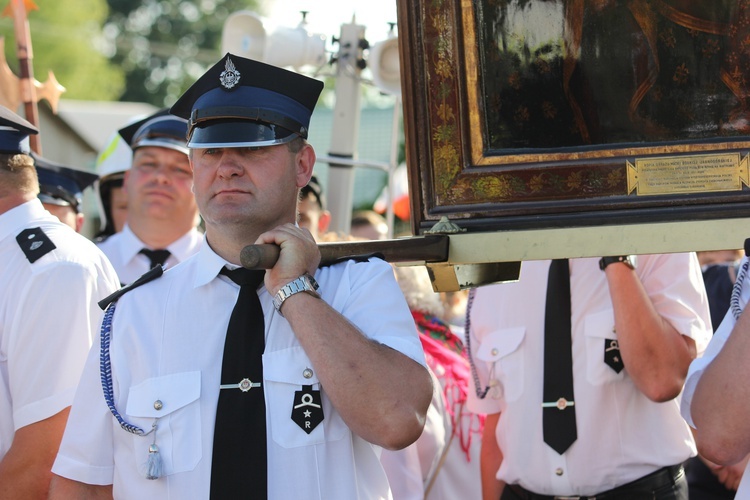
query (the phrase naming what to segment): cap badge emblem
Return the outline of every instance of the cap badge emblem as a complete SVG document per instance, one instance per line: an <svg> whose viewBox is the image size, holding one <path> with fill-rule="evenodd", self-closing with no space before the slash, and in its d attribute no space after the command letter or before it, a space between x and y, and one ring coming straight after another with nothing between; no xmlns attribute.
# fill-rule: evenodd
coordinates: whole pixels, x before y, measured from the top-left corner
<svg viewBox="0 0 750 500"><path fill-rule="evenodd" d="M236 69L231 59L227 58L225 66L225 70L221 73L219 78L221 84L225 89L230 90L235 87L238 83L241 77L240 73Z"/></svg>

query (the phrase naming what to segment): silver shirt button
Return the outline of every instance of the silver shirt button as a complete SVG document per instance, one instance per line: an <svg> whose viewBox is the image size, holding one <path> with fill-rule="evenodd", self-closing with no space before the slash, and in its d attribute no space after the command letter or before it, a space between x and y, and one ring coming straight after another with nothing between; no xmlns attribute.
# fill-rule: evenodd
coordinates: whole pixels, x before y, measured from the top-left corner
<svg viewBox="0 0 750 500"><path fill-rule="evenodd" d="M558 468L555 470L555 474L558 476L562 476L564 472L562 468Z"/></svg>
<svg viewBox="0 0 750 500"><path fill-rule="evenodd" d="M156 400L154 403L154 409L158 411L162 409L163 408L163 404L161 400Z"/></svg>
<svg viewBox="0 0 750 500"><path fill-rule="evenodd" d="M306 368L303 372L303 377L307 379L308 379L312 378L313 374L313 373L312 369L308 368Z"/></svg>

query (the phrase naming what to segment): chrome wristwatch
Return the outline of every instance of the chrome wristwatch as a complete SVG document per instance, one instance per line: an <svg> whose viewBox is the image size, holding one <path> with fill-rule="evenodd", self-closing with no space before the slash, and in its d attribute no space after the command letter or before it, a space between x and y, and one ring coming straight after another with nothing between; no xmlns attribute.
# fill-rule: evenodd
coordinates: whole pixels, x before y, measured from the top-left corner
<svg viewBox="0 0 750 500"><path fill-rule="evenodd" d="M281 287L274 297L273 301L275 309L283 316L281 308L285 300L294 295L301 292L307 293L317 298L321 298L317 291L319 286L315 279L310 274L305 274Z"/></svg>

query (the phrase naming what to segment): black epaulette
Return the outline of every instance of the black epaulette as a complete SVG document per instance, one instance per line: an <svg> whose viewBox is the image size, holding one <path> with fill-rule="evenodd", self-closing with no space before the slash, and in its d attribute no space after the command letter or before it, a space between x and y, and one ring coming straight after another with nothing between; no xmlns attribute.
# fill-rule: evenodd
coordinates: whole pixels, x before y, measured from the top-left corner
<svg viewBox="0 0 750 500"><path fill-rule="evenodd" d="M377 258L386 261L385 257L382 253L378 252L373 252L375 253L367 254L341 257L341 258L328 262L323 263L318 266L319 268L323 268L350 260L357 262L366 262L373 258Z"/></svg>
<svg viewBox="0 0 750 500"><path fill-rule="evenodd" d="M16 240L30 263L33 263L43 256L56 248L55 244L53 243L40 227L37 227L24 230L16 236Z"/></svg>
<svg viewBox="0 0 750 500"><path fill-rule="evenodd" d="M121 296L130 291L155 279L161 277L164 271L161 266L156 266L144 274L132 283L120 289L98 302L99 307L104 310L112 303L118 300Z"/></svg>

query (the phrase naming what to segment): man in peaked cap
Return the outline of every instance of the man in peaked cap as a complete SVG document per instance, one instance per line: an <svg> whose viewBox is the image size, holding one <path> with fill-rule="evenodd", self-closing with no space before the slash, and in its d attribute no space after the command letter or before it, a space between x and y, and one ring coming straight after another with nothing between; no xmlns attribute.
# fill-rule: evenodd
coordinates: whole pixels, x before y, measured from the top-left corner
<svg viewBox="0 0 750 500"><path fill-rule="evenodd" d="M321 187L315 175L313 175L307 185L300 190L300 200L298 204L298 222L299 226L308 229L317 242L327 232L331 218L331 214L326 208L325 196Z"/></svg>
<svg viewBox="0 0 750 500"><path fill-rule="evenodd" d="M189 120L188 140L196 199L206 226L205 243L193 258L118 298L112 316L110 343L103 353L111 361L103 373L108 405L102 402L98 352L92 354L90 369L84 374L55 466L54 499L113 492L116 497L229 498L390 498L389 485L378 459L380 447L395 449L410 445L420 435L433 391L414 324L389 264L379 260L343 262L319 269L320 253L311 233L295 225L299 190L309 182L315 160L314 150L306 141L309 120L323 83L285 70L228 54L189 89L172 108L172 113ZM281 250L277 263L266 271L249 271L239 267L242 248L251 243L275 244Z"/></svg>
<svg viewBox="0 0 750 500"><path fill-rule="evenodd" d="M45 210L37 196L39 187L33 161L29 155L28 135L38 133L34 126L0 105L0 254L3 264L0 268L0 498L45 498L51 476L50 469L61 438L74 392L93 338L96 334L103 314L95 302L113 291L119 286L114 270L95 245L62 223Z"/></svg>
<svg viewBox="0 0 750 500"><path fill-rule="evenodd" d="M83 190L90 186L98 179L98 175L93 173L68 167L31 153L36 168L40 191L38 197L46 209L64 223L80 233L84 222L84 214L82 210Z"/></svg>
<svg viewBox="0 0 750 500"><path fill-rule="evenodd" d="M133 152L132 167L124 173L123 187L128 207L125 225L121 231L98 243L115 268L122 283L131 283L156 265L173 266L194 254L202 241L202 236L196 228L198 221L198 211L192 191L193 182L186 146L187 122L183 119L169 114L166 108L120 130L120 135L130 146Z"/></svg>

